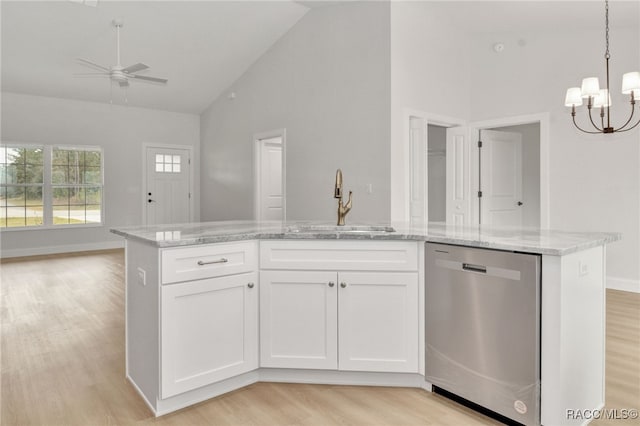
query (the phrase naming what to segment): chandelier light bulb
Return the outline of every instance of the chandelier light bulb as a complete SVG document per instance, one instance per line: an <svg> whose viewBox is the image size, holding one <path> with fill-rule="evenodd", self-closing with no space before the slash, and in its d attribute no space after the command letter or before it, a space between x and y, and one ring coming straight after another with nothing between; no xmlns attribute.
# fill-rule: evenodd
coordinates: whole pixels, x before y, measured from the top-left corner
<svg viewBox="0 0 640 426"><path fill-rule="evenodd" d="M594 97L598 97L600 90L599 81L597 77L589 77L582 80L581 93L582 98Z"/></svg>
<svg viewBox="0 0 640 426"><path fill-rule="evenodd" d="M634 91L636 95L640 94L640 72L631 72L623 74L622 87L622 94L630 94Z"/></svg>
<svg viewBox="0 0 640 426"><path fill-rule="evenodd" d="M608 107L612 105L611 98L610 94L607 89L600 89L599 94L594 98L593 103L593 107Z"/></svg>
<svg viewBox="0 0 640 426"><path fill-rule="evenodd" d="M565 107L580 106L583 104L581 93L581 87L573 87L568 89L566 94L565 101Z"/></svg>

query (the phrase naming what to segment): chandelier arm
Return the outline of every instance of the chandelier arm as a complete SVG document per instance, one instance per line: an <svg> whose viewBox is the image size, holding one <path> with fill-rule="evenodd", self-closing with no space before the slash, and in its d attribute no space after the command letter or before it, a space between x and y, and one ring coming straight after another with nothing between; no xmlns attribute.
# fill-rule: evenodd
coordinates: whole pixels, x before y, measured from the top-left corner
<svg viewBox="0 0 640 426"><path fill-rule="evenodd" d="M601 131L588 131L581 128L577 123L574 114L573 119L573 123L576 128L581 131L588 134L599 134L603 132Z"/></svg>
<svg viewBox="0 0 640 426"><path fill-rule="evenodd" d="M595 123L593 119L591 114L592 108L588 108L588 112L590 121L594 128L598 130L598 132L587 132L590 133L602 133L603 131L603 129L598 127ZM575 122L575 117L574 120Z"/></svg>
<svg viewBox="0 0 640 426"><path fill-rule="evenodd" d="M617 130L615 131L617 132L624 132L629 131L633 129L639 125L640 123L640 117L637 122L632 126L628 128L624 129L625 128L621 128Z"/></svg>
<svg viewBox="0 0 640 426"><path fill-rule="evenodd" d="M615 131L624 131L625 127L631 122L634 116L635 108L635 103L636 102L632 101L631 106L631 115L630 115L628 120L620 127Z"/></svg>

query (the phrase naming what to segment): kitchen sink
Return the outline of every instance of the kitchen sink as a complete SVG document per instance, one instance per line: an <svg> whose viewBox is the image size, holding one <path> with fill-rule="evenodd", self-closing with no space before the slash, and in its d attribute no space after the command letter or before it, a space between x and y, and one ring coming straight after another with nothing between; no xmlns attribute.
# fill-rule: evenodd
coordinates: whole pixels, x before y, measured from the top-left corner
<svg viewBox="0 0 640 426"><path fill-rule="evenodd" d="M389 226L373 225L346 225L342 226L332 225L322 225L301 224L297 225L293 225L286 228L287 232L294 233L389 233L396 232L394 228Z"/></svg>

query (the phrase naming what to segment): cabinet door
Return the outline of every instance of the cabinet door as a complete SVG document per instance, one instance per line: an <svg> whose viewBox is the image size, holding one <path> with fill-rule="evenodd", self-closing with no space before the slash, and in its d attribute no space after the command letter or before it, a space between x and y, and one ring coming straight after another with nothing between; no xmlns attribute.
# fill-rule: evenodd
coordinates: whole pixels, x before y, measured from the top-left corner
<svg viewBox="0 0 640 426"><path fill-rule="evenodd" d="M163 399L258 368L258 285L256 272L162 286L161 305L161 380L162 386L161 395Z"/></svg>
<svg viewBox="0 0 640 426"><path fill-rule="evenodd" d="M260 306L260 339L261 355L260 366L265 367L324 369L337 369L337 274L332 272L282 271L261 271L260 276L261 283Z"/></svg>
<svg viewBox="0 0 640 426"><path fill-rule="evenodd" d="M418 323L418 273L364 272L340 272L338 276L339 288L338 307L339 329L339 369L355 371L401 372L418 372Z"/></svg>

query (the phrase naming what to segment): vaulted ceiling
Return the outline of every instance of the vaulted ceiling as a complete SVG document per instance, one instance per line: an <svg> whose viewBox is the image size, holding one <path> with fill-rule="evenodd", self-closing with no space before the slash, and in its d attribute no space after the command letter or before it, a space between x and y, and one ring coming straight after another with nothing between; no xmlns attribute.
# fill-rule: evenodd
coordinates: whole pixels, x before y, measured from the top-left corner
<svg viewBox="0 0 640 426"><path fill-rule="evenodd" d="M67 1L2 1L2 91L103 102L124 103L126 98L129 105L190 113L200 113L209 104L309 10L306 6L289 1L119 1L100 0L95 8ZM74 77L74 73L96 72L77 63L75 58L81 57L106 66L116 65L116 32L110 21L122 17L124 25L121 31L121 60L123 67L141 62L151 67L139 74L167 78L170 82L164 87L134 80L126 91L116 84L112 87L107 77L89 78Z"/></svg>
<svg viewBox="0 0 640 426"><path fill-rule="evenodd" d="M1 18L2 91L122 104L189 113L200 113L310 10L318 7L335 6L345 1L281 0L231 1L162 1L158 0L126 1L99 0L96 8L70 1L4 1L0 2ZM451 22L465 32L538 31L590 29L601 30L604 24L604 1L429 1L435 11L449 17ZM116 61L116 34L111 22L114 18L123 18L124 24L121 33L121 54L123 67L141 62L151 67L139 74L170 79L166 86L133 81L127 90L111 84L108 78L74 77L74 73L93 72L74 60L81 57L106 66L114 65ZM611 0L612 27L638 26L640 19L640 1Z"/></svg>

